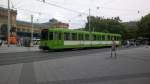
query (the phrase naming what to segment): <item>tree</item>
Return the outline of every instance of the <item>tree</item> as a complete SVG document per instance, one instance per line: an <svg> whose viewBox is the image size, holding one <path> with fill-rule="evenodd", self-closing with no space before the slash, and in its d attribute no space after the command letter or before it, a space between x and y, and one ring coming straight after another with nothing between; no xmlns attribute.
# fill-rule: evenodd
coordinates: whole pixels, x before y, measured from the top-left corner
<svg viewBox="0 0 150 84"><path fill-rule="evenodd" d="M129 21L131 22L126 22L122 23L124 26L126 30L126 39L137 39L138 35L137 37L137 31L138 27L137 26L137 22L135 21Z"/></svg>
<svg viewBox="0 0 150 84"><path fill-rule="evenodd" d="M144 37L150 38L150 14L147 15L143 17L142 18L138 23L138 28L139 26L138 31L138 35Z"/></svg>
<svg viewBox="0 0 150 84"><path fill-rule="evenodd" d="M59 21L57 19L53 18L48 21L53 24L53 23L57 23Z"/></svg>
<svg viewBox="0 0 150 84"><path fill-rule="evenodd" d="M85 29L85 30L89 31L89 30L93 31L92 30L99 32L114 33L121 34L124 39L126 35L125 34L126 30L122 24L121 25L121 21L119 17L115 17L110 19L109 18L105 19L101 17L96 17L92 16L88 17L90 16L87 17L88 21L86 24ZM90 30L89 27L89 17L90 19Z"/></svg>

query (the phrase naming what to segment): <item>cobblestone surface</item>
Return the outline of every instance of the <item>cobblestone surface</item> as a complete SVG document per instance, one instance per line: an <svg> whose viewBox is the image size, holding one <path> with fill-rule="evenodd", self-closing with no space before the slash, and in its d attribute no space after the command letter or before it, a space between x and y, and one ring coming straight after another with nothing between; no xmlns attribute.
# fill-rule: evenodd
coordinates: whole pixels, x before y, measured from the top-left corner
<svg viewBox="0 0 150 84"><path fill-rule="evenodd" d="M30 47L19 47L15 45L10 45L9 47L6 45L4 45L0 47L0 53L12 53L19 52L23 52L36 51L40 51L38 46Z"/></svg>
<svg viewBox="0 0 150 84"><path fill-rule="evenodd" d="M135 48L120 50L117 51L117 58L113 57L114 58L110 58L110 54L109 50L105 49L103 50L99 49L95 50L88 50L60 52L45 53L41 52L32 52L26 54L28 55L41 57L43 56L47 58L48 59L32 61L23 63L24 62L18 62L14 64L8 64L10 65L5 64L0 66L0 84L150 84L150 66L149 68L150 62L150 48L140 47L136 48ZM19 53L18 57L21 54L25 55L25 53ZM0 56L0 58L5 58L2 56ZM5 54L0 54L0 55L4 55ZM1 59L0 62L2 61Z"/></svg>

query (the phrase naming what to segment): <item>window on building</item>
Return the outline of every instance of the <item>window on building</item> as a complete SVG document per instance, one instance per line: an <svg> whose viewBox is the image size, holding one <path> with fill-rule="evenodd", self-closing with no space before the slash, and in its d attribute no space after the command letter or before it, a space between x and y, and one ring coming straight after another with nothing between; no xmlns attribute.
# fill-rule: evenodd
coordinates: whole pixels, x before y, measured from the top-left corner
<svg viewBox="0 0 150 84"><path fill-rule="evenodd" d="M24 29L21 30L24 32L26 32L26 30Z"/></svg>
<svg viewBox="0 0 150 84"><path fill-rule="evenodd" d="M21 29L19 28L18 27L17 32L21 32Z"/></svg>

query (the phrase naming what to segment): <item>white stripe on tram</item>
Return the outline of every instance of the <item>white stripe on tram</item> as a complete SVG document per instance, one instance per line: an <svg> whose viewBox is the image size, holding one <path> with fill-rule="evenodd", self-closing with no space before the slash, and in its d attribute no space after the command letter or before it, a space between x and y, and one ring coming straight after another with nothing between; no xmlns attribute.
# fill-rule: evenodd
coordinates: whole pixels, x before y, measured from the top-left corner
<svg viewBox="0 0 150 84"><path fill-rule="evenodd" d="M64 45L88 45L93 44L91 45L104 44L112 44L112 41L64 41ZM118 43L119 45L119 41L115 41L117 45Z"/></svg>

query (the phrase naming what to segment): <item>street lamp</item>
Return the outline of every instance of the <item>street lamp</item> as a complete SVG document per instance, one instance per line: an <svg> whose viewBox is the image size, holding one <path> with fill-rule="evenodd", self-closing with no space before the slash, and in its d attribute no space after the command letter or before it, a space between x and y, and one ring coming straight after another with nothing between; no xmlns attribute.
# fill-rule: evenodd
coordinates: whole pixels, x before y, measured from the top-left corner
<svg viewBox="0 0 150 84"><path fill-rule="evenodd" d="M31 31L31 41L30 46L33 46L33 15L31 15L31 26L32 24Z"/></svg>
<svg viewBox="0 0 150 84"><path fill-rule="evenodd" d="M8 0L8 19L7 32L7 40L8 48L10 45L10 31L11 27L10 22L10 0Z"/></svg>
<svg viewBox="0 0 150 84"><path fill-rule="evenodd" d="M90 20L91 14L90 16L91 9L89 7L89 19L88 17L89 25L89 32L91 32L90 24Z"/></svg>
<svg viewBox="0 0 150 84"><path fill-rule="evenodd" d="M91 24L91 9L89 7L89 19L88 17L89 28L90 36L89 37L91 44L92 47L92 37L91 26L90 28Z"/></svg>

